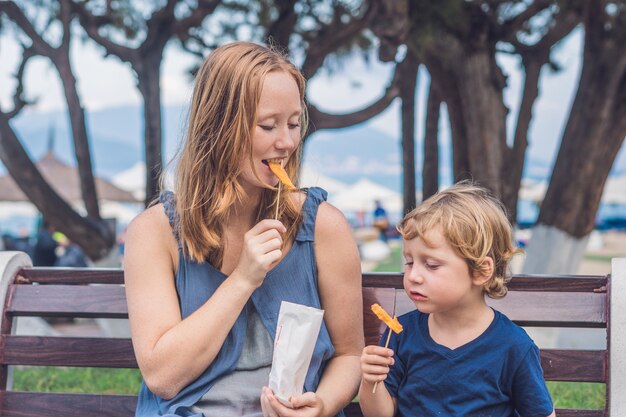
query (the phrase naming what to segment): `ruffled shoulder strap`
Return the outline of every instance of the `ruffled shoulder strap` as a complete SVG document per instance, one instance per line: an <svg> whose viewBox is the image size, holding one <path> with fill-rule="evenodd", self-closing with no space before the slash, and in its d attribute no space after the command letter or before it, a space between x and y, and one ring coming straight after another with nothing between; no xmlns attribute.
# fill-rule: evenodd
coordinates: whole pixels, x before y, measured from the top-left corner
<svg viewBox="0 0 626 417"><path fill-rule="evenodd" d="M327 199L327 193L324 189L317 187L305 188L304 190L307 194L302 210L303 216L303 222L296 236L296 240L301 241L314 241L314 234L315 222L319 205Z"/></svg>
<svg viewBox="0 0 626 417"><path fill-rule="evenodd" d="M176 211L176 207L175 196L172 191L161 191L159 195L159 202L163 205L165 213L168 217L169 222L172 229L175 237L180 247L179 230L179 226L178 217Z"/></svg>

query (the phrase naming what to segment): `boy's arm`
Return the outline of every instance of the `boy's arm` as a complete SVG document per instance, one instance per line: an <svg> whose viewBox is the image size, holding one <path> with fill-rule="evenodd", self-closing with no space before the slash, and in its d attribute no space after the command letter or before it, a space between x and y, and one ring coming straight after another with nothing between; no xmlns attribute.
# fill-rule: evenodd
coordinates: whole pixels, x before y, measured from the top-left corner
<svg viewBox="0 0 626 417"><path fill-rule="evenodd" d="M396 399L390 395L383 381L377 384L376 393L372 393L374 384L366 381L362 379L359 391L359 400L361 409L364 417L394 417L396 410Z"/></svg>
<svg viewBox="0 0 626 417"><path fill-rule="evenodd" d="M396 412L396 399L389 394L384 381L387 377L389 370L389 366L394 363L393 354L393 350L379 346L366 346L363 350L361 357L361 365L362 377L359 392L359 401L364 417L393 417ZM378 382L375 393L373 393L374 386Z"/></svg>

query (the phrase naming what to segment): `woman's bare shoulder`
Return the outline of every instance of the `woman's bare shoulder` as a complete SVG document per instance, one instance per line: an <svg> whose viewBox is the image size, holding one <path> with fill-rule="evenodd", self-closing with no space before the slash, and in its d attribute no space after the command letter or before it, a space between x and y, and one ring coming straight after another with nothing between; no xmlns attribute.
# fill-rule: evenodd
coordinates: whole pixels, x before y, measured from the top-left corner
<svg viewBox="0 0 626 417"><path fill-rule="evenodd" d="M127 228L126 237L127 244L138 244L147 249L151 248L158 251L166 250L175 256L177 249L177 245L175 237L167 215L162 204L159 203L148 208L134 218Z"/></svg>
<svg viewBox="0 0 626 417"><path fill-rule="evenodd" d="M163 205L160 203L152 206L146 209L135 217L128 226L128 232L135 233L147 233L160 232L169 229L171 233L171 227L169 223L169 220L165 212Z"/></svg>
<svg viewBox="0 0 626 417"><path fill-rule="evenodd" d="M323 237L328 235L333 236L343 232L351 236L351 229L349 224L343 213L338 208L327 202L322 202L319 206L316 221L316 235Z"/></svg>

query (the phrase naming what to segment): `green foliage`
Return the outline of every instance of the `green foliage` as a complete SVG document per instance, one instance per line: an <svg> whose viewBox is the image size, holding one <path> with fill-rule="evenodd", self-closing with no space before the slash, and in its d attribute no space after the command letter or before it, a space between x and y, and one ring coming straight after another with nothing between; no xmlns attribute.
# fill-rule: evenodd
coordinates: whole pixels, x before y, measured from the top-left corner
<svg viewBox="0 0 626 417"><path fill-rule="evenodd" d="M75 368L61 367L15 367L13 377L13 390L20 391L47 392L76 392L110 394L121 394L134 395L138 394L141 382L140 370L134 369Z"/></svg>

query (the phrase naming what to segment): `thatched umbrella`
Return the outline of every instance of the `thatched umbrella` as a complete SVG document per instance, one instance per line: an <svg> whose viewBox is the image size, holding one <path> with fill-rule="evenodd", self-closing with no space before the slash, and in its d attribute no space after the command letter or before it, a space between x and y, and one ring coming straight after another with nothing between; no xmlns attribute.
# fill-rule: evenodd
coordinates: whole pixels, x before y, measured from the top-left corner
<svg viewBox="0 0 626 417"><path fill-rule="evenodd" d="M63 198L71 204L81 203L82 199L79 175L77 169L60 161L50 149L36 164L37 168L55 191ZM116 186L104 179L95 177L96 190L99 200L103 200L120 202L139 203L140 201L131 193ZM0 201L28 201L28 199L11 177L7 176L0 176Z"/></svg>

